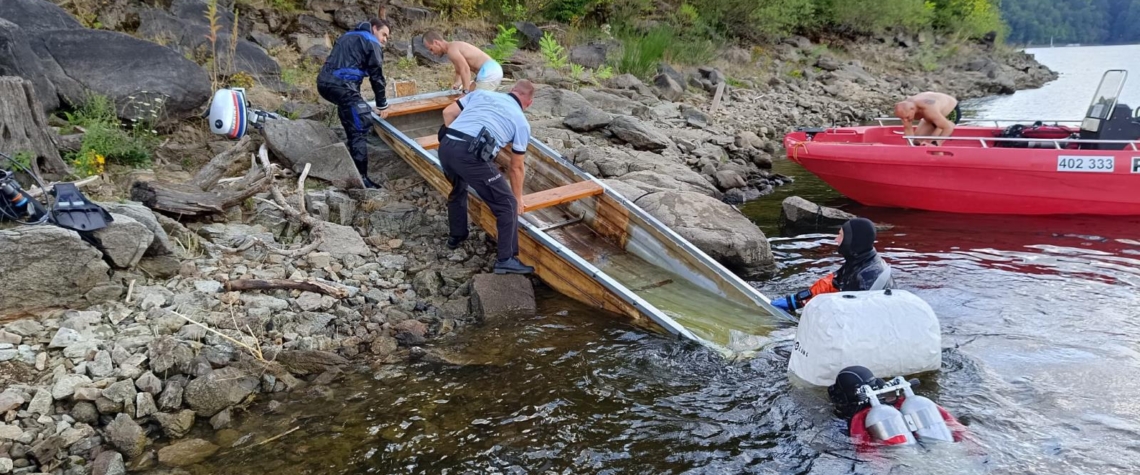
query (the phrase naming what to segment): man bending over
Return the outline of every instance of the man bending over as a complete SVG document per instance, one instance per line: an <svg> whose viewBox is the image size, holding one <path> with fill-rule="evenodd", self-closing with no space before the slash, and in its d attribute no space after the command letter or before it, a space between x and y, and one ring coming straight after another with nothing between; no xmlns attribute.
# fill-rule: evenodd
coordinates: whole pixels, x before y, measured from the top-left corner
<svg viewBox="0 0 1140 475"><path fill-rule="evenodd" d="M957 99L944 93L932 92L922 92L906 99L896 104L895 109L896 116L901 119L905 135L949 137L961 119L961 113ZM918 145L939 145L940 141L936 141L920 140ZM912 122L916 117L920 120L916 131L912 126Z"/></svg>
<svg viewBox="0 0 1140 475"><path fill-rule="evenodd" d="M432 30L423 35L423 41L426 47L434 54L438 56L446 55L456 70L455 81L452 88L468 92L477 89L494 91L500 84L503 78L503 68L487 54L473 45L460 41L445 41L439 32Z"/></svg>

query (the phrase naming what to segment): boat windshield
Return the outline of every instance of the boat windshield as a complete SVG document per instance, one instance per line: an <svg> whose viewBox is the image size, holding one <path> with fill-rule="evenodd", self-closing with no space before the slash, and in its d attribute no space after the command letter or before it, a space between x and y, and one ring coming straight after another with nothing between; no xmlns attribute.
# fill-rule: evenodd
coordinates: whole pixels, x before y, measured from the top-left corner
<svg viewBox="0 0 1140 475"><path fill-rule="evenodd" d="M1105 120L1109 118L1121 92L1127 77L1127 72L1124 70L1110 70L1106 71L1089 107L1086 118Z"/></svg>

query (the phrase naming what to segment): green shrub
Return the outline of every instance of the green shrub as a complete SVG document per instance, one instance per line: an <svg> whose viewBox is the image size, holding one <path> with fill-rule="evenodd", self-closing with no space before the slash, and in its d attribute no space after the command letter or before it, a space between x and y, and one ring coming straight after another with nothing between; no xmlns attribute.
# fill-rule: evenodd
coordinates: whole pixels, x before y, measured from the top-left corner
<svg viewBox="0 0 1140 475"><path fill-rule="evenodd" d="M566 53L564 49L557 41L550 32L546 32L540 42L540 52L543 57L547 67L555 69L562 69L566 67L568 61Z"/></svg>
<svg viewBox="0 0 1140 475"><path fill-rule="evenodd" d="M839 30L863 34L873 34L880 33L891 27L900 27L907 31L916 32L932 27L936 5L925 0L824 0L818 3L818 11L826 16L828 23Z"/></svg>
<svg viewBox="0 0 1140 475"><path fill-rule="evenodd" d="M145 104L157 104L150 110L148 119L135 122L134 126L126 130L118 118L114 103L109 98L99 95L92 95L74 111L64 113L64 117L68 124L75 127L81 127L86 131L79 150L65 157L72 162L80 173L101 172L103 158L108 162L137 167L150 165L153 151L157 146L157 137L151 126L161 113L161 99L153 99Z"/></svg>
<svg viewBox="0 0 1140 475"><path fill-rule="evenodd" d="M551 0L545 4L543 10L544 15L547 19L567 23L577 23L590 16L604 16L610 5L610 0Z"/></svg>
<svg viewBox="0 0 1140 475"><path fill-rule="evenodd" d="M500 7L500 15L502 19L508 22L516 22L525 20L528 16L529 12L526 2L522 2L513 0L501 0Z"/></svg>
<svg viewBox="0 0 1140 475"><path fill-rule="evenodd" d="M603 65L596 70L593 75L596 79L604 81L609 79L613 77L613 68L608 65Z"/></svg>
<svg viewBox="0 0 1140 475"><path fill-rule="evenodd" d="M500 63L504 62L512 56L517 51L519 42L517 31L515 27L506 28L502 25L498 26L499 34L494 38L492 47L485 51L491 58Z"/></svg>
<svg viewBox="0 0 1140 475"><path fill-rule="evenodd" d="M625 31L620 34L623 44L622 55L617 65L618 71L643 78L647 78L656 71L657 65L663 60L665 52L676 37L670 27L657 27L644 34L639 34L634 31Z"/></svg>
<svg viewBox="0 0 1140 475"><path fill-rule="evenodd" d="M999 37L1004 37L1007 29L1001 18L1000 10L993 0L933 0L935 11L934 26L942 31L960 34L968 38L980 38L990 32L997 32Z"/></svg>
<svg viewBox="0 0 1140 475"><path fill-rule="evenodd" d="M691 0L691 4L710 25L725 36L755 40L762 40L785 36L803 28L811 27L818 22L814 15L815 5L813 0Z"/></svg>

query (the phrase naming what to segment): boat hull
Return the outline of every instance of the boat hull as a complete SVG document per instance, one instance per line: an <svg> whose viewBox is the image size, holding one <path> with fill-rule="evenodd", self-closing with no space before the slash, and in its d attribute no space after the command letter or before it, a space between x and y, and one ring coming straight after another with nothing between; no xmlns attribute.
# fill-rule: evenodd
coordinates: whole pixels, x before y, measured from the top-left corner
<svg viewBox="0 0 1140 475"><path fill-rule="evenodd" d="M895 127L854 127L829 130L810 139L803 131L787 134L785 144L790 158L846 196L864 205L972 214L1054 215L1073 214L1100 215L1140 215L1140 150L1087 150L1044 148L1016 148L982 147L980 141L948 141L942 146L912 147L892 133ZM963 128L954 135L992 137L995 131L989 128ZM1100 169L1074 170L1079 164L1093 164ZM889 139L873 138L878 132Z"/></svg>

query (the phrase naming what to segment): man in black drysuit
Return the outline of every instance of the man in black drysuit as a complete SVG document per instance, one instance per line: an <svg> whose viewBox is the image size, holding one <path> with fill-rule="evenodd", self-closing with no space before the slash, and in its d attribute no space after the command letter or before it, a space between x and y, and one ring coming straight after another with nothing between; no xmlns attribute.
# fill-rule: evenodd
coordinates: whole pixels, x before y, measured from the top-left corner
<svg viewBox="0 0 1140 475"><path fill-rule="evenodd" d="M382 72L382 48L390 33L390 26L386 20L374 18L367 22L361 23L353 30L346 33L337 40L317 78L318 91L322 98L337 105L339 118L346 133L348 149L365 186L369 188L379 188L367 177L368 159L366 137L370 125L372 109L362 97L360 87L364 78L368 77L375 95L376 113L382 118L387 118L387 103L385 95L385 82Z"/></svg>

